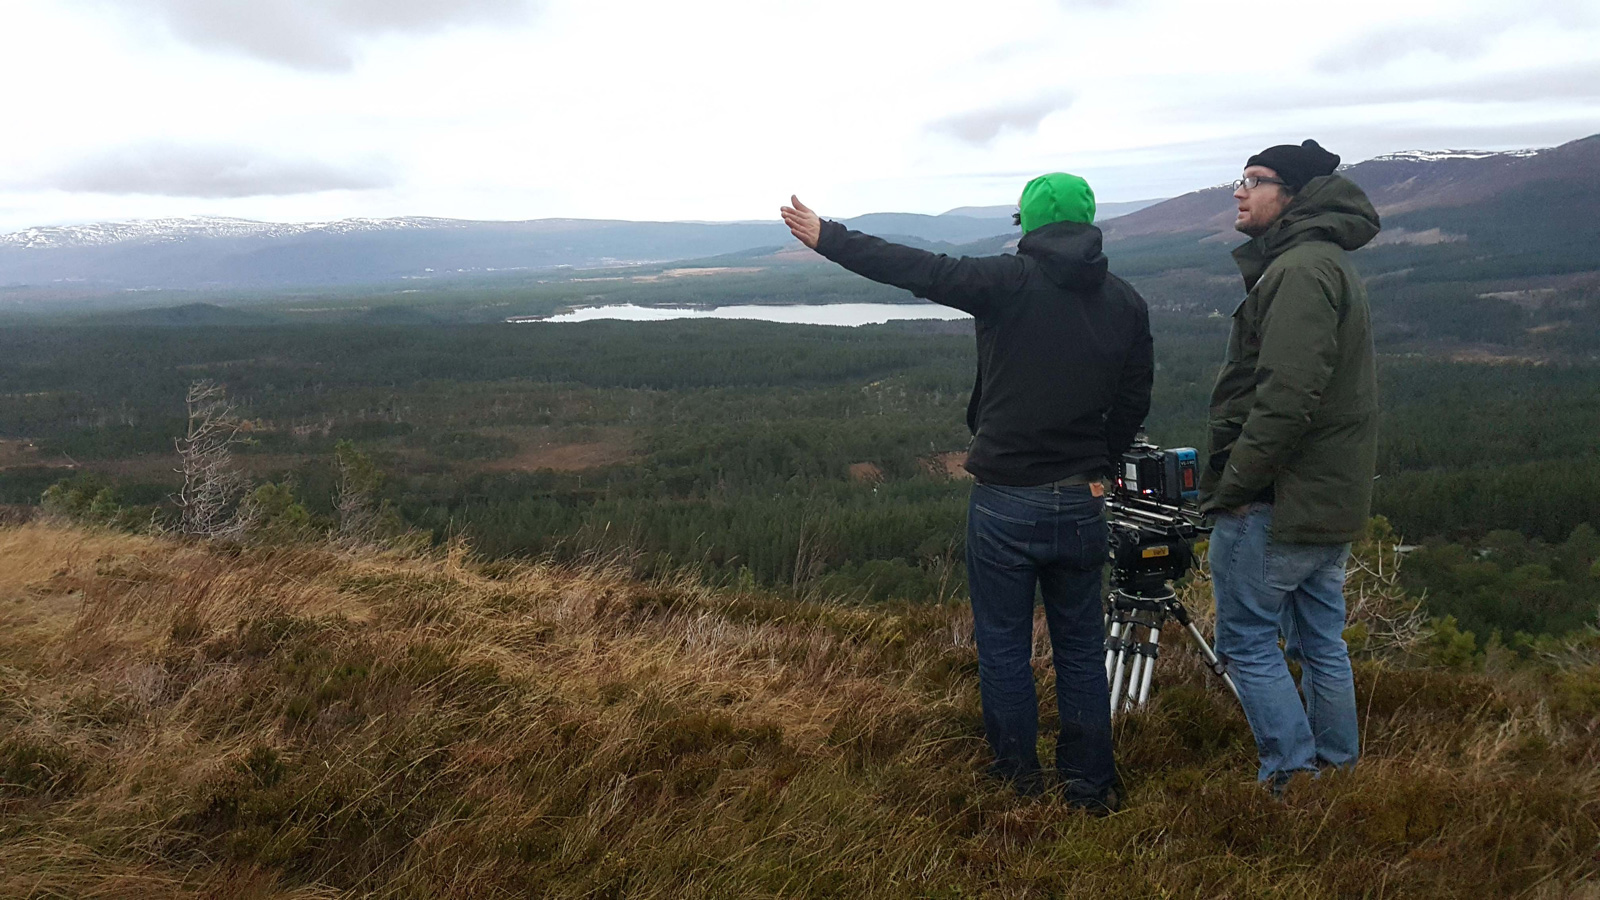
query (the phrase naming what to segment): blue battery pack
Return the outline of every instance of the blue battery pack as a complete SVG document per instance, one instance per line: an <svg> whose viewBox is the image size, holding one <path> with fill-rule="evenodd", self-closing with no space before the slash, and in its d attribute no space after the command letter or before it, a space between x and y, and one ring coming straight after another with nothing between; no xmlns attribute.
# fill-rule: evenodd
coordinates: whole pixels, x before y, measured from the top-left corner
<svg viewBox="0 0 1600 900"><path fill-rule="evenodd" d="M1171 499L1196 500L1198 496L1198 454L1194 448L1170 448L1163 453L1164 481L1166 492Z"/></svg>

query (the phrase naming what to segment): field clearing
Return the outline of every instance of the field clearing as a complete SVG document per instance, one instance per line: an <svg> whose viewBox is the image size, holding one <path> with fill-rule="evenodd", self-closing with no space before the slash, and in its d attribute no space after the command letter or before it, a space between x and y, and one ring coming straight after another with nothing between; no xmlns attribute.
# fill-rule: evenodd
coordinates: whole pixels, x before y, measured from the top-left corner
<svg viewBox="0 0 1600 900"><path fill-rule="evenodd" d="M481 464L482 471L529 472L544 470L563 472L576 472L639 461L643 458L638 448L636 436L627 428L587 429L598 434L596 440L566 441L546 430L522 429L495 429L491 432L508 437L518 443L518 451L510 457L488 461Z"/></svg>
<svg viewBox="0 0 1600 900"><path fill-rule="evenodd" d="M0 470L14 468L43 466L70 469L77 464L72 460L59 454L52 455L41 452L34 441L24 438L16 439L0 439Z"/></svg>

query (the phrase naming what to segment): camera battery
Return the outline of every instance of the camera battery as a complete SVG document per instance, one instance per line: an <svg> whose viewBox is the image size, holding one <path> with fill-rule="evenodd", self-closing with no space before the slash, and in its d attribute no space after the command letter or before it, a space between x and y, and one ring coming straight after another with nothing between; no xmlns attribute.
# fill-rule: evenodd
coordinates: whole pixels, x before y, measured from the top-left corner
<svg viewBox="0 0 1600 900"><path fill-rule="evenodd" d="M1169 501L1176 502L1196 499L1198 495L1198 472L1197 451L1193 448L1172 448L1164 451L1162 460L1165 492Z"/></svg>

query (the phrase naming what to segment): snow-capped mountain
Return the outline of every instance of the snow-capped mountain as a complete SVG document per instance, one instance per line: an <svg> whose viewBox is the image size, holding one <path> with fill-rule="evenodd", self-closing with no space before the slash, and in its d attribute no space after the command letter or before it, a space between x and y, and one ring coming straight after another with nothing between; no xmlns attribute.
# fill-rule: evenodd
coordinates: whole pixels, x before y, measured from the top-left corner
<svg viewBox="0 0 1600 900"><path fill-rule="evenodd" d="M299 236L307 233L344 234L367 231L387 231L424 228L460 228L471 224L464 221L425 217L374 218L356 218L320 223L270 223L235 218L195 216L162 218L115 223L106 223L30 228L0 236L0 245L35 249L96 246L139 241L153 242L221 238L277 238Z"/></svg>
<svg viewBox="0 0 1600 900"><path fill-rule="evenodd" d="M1542 150L1536 149L1521 149L1508 151L1448 150L1406 150L1374 157L1368 162L1434 162L1443 160L1460 159L1476 160L1498 157L1513 159L1525 158L1538 155Z"/></svg>

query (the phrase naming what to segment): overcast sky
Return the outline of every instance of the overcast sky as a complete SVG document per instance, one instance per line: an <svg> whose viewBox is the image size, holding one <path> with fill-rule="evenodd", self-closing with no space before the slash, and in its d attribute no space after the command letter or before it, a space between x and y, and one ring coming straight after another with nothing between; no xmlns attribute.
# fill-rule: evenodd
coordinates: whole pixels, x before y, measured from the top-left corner
<svg viewBox="0 0 1600 900"><path fill-rule="evenodd" d="M224 215L284 222L406 215L481 218L771 219L792 190L827 216L890 210L935 213L957 206L1012 203L1028 176L1059 169L1087 176L1103 202L1169 196L1235 178L1245 157L1269 144L1315 137L1349 163L1401 148L1539 148L1600 132L1600 0L1353 0L1323 4L1113 0L807 0L688 0L0 0L5 129L0 144L0 233L29 226L179 215Z"/></svg>

